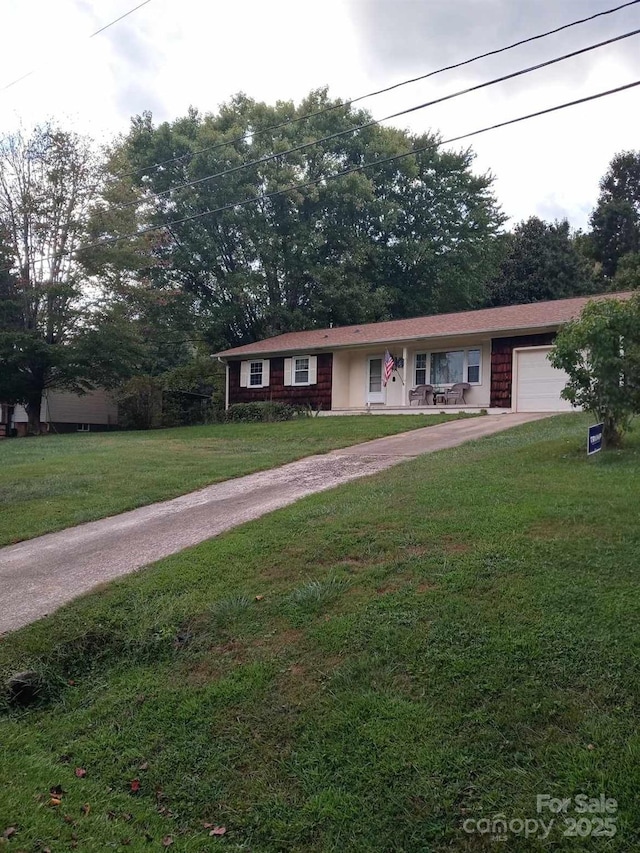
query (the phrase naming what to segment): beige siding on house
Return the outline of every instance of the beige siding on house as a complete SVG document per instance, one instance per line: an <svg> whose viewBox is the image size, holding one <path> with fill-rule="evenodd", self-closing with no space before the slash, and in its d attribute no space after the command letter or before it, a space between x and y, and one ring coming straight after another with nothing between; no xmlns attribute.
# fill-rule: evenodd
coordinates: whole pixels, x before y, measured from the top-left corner
<svg viewBox="0 0 640 853"><path fill-rule="evenodd" d="M51 391L47 393L41 408L41 421L49 423L67 423L113 425L117 424L117 406L106 390L96 390L83 395L77 395L70 392L58 391ZM15 406L14 423L27 423L27 414L22 406Z"/></svg>
<svg viewBox="0 0 640 853"><path fill-rule="evenodd" d="M340 409L345 409L349 407L350 370L350 362L352 354L348 351L337 350L333 355L332 378L332 396L331 407L333 410Z"/></svg>
<svg viewBox="0 0 640 853"><path fill-rule="evenodd" d="M382 405L391 408L399 407L405 405L406 395L404 390L415 386L415 357L417 353L428 353L473 348L481 350L481 380L479 385L475 385L464 395L467 405L482 408L488 408L490 404L491 362L491 341L466 338L461 338L429 340L424 342L402 343L382 345L345 351L338 350L334 351L332 394L332 409L358 409L366 406L367 375L368 358L373 357L383 357L386 348L396 357L402 357L404 348L407 348L408 355L407 364L395 371L385 390L385 401Z"/></svg>
<svg viewBox="0 0 640 853"><path fill-rule="evenodd" d="M480 384L472 386L470 390L465 393L465 401L467 405L480 408L489 408L490 404L491 376L491 340L482 341L465 339L443 340L441 341L429 341L423 346L411 346L409 355L410 367L408 382L409 387L415 387L415 354L420 353L428 353L448 351L453 351L459 349L481 349L481 365ZM428 376L426 384L430 384Z"/></svg>

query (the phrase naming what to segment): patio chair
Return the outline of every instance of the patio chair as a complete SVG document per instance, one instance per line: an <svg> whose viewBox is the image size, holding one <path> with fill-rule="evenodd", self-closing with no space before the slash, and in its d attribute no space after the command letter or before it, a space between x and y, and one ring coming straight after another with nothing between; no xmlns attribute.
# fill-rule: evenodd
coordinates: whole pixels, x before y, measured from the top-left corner
<svg viewBox="0 0 640 853"><path fill-rule="evenodd" d="M419 385L414 388L409 390L409 405L411 405L414 400L418 400L418 405L428 405L428 396L433 393L433 385Z"/></svg>
<svg viewBox="0 0 640 853"><path fill-rule="evenodd" d="M464 396L465 392L471 389L471 385L466 382L455 383L455 384L443 394L445 404L460 404L465 405L465 400Z"/></svg>

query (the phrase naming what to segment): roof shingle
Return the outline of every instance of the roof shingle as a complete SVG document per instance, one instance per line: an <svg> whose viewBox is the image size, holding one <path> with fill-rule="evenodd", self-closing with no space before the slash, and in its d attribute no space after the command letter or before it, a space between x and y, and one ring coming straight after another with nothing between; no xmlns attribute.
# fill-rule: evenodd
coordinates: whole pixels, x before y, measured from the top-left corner
<svg viewBox="0 0 640 853"><path fill-rule="evenodd" d="M538 329L542 330L559 326L578 316L586 303L591 299L615 298L626 299L632 297L633 291L615 293L484 309L357 325L286 333L217 353L219 357L228 358L247 355L260 355L317 350L327 350L371 344L382 344L428 338L450 337L476 334Z"/></svg>

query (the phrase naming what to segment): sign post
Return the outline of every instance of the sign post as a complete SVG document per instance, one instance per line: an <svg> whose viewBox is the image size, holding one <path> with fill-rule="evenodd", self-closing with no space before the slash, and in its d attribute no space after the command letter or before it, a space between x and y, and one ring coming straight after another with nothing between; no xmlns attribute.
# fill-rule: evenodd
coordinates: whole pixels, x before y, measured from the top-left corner
<svg viewBox="0 0 640 853"><path fill-rule="evenodd" d="M604 424L600 423L589 427L588 430L587 455L589 456L599 452L602 448L603 428Z"/></svg>

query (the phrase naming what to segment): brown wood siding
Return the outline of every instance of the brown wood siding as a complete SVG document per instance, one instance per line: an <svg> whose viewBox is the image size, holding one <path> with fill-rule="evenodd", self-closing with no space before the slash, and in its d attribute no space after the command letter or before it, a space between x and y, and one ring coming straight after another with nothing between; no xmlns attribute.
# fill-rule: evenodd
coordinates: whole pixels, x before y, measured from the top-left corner
<svg viewBox="0 0 640 853"><path fill-rule="evenodd" d="M498 408L512 408L512 389L513 349L521 347L550 345L555 337L555 333L540 334L514 337L496 338L492 339L491 370L491 389L490 406Z"/></svg>
<svg viewBox="0 0 640 853"><path fill-rule="evenodd" d="M332 353L317 355L317 384L308 386L284 386L284 357L270 358L270 385L264 388L240 388L240 361L229 362L229 403L264 401L272 401L285 402L300 406L311 405L314 409L331 410L332 384Z"/></svg>

